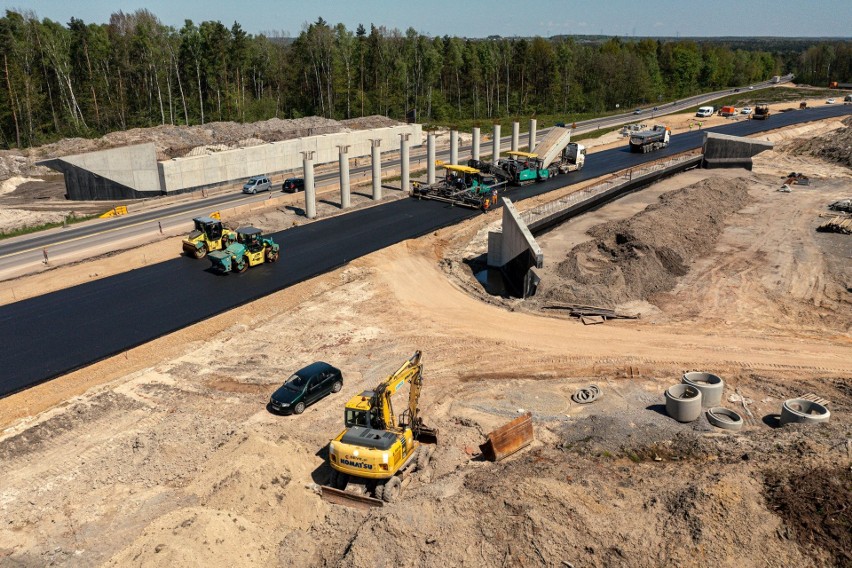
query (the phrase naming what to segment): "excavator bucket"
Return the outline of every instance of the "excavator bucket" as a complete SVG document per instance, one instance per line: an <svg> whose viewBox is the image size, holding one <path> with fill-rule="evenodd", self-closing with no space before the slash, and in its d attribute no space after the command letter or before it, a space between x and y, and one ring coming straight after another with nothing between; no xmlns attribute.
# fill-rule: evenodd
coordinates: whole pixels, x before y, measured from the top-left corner
<svg viewBox="0 0 852 568"><path fill-rule="evenodd" d="M531 443L534 437L531 413L527 413L491 432L487 436L487 441L479 447L484 458L490 461L499 461L513 454Z"/></svg>
<svg viewBox="0 0 852 568"><path fill-rule="evenodd" d="M416 437L418 441L424 444L438 444L438 429L424 426L420 426L417 431Z"/></svg>

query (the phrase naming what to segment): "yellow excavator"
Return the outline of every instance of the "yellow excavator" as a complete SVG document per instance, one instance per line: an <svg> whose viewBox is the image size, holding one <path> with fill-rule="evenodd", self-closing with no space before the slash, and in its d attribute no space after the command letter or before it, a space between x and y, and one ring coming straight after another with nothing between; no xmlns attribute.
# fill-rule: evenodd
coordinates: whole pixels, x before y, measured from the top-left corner
<svg viewBox="0 0 852 568"><path fill-rule="evenodd" d="M388 377L373 390L364 391L347 402L344 415L345 429L329 443L328 453L332 474L329 485L322 487L323 499L348 505L382 506L384 502L392 502L398 498L402 490L402 483L413 471L427 467L431 458L432 447L423 444L437 444L437 430L425 426L420 415L419 400L422 388L422 353L418 351L394 373ZM391 402L391 396L406 384L410 386L408 408L396 419Z"/></svg>

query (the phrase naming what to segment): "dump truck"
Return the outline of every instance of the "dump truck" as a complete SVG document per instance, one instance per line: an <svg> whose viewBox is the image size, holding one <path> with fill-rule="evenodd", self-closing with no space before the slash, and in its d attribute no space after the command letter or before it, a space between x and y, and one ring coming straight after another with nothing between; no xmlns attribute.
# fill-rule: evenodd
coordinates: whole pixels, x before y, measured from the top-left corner
<svg viewBox="0 0 852 568"><path fill-rule="evenodd" d="M756 104L755 110L753 115L753 119L762 120L768 119L770 116L770 110L768 104L762 103Z"/></svg>
<svg viewBox="0 0 852 568"><path fill-rule="evenodd" d="M498 180L494 175L470 166L447 164L438 161L436 165L445 167L445 176L433 184L413 183L410 195L419 199L431 199L486 211L496 205L499 191L506 186L506 181Z"/></svg>
<svg viewBox="0 0 852 568"><path fill-rule="evenodd" d="M737 109L733 106L728 105L726 106L722 106L719 112L720 116L724 117L728 117L737 115L738 113Z"/></svg>
<svg viewBox="0 0 852 568"><path fill-rule="evenodd" d="M204 258L209 252L221 250L236 240L237 236L235 232L224 227L221 220L208 217L193 218L194 227L193 231L182 241L183 250L188 254L198 259Z"/></svg>
<svg viewBox="0 0 852 568"><path fill-rule="evenodd" d="M354 506L378 506L395 501L401 493L403 480L416 470L428 467L433 443L437 444L438 430L424 426L419 405L423 382L422 352L417 350L402 366L371 390L361 392L346 403L344 414L344 430L328 444L328 460L332 473L329 484L321 487L323 500ZM409 385L408 407L398 418L394 413L391 397L406 384Z"/></svg>
<svg viewBox="0 0 852 568"><path fill-rule="evenodd" d="M586 155L586 149L584 145L572 142L562 150L559 159L549 165L552 177L558 173L567 173L580 170L584 167Z"/></svg>
<svg viewBox="0 0 852 568"><path fill-rule="evenodd" d="M531 152L510 151L507 158L499 160L496 166L483 166L491 173L500 178L516 185L522 185L538 181L542 181L559 174L582 169L585 162L586 150L583 145L570 142L571 130L563 127L552 127L542 140Z"/></svg>
<svg viewBox="0 0 852 568"><path fill-rule="evenodd" d="M237 228L236 235L236 242L232 243L222 250L212 252L208 255L214 271L224 275L232 271L242 273L250 266L254 266L265 263L272 263L278 261L280 253L279 246L270 238L264 237L260 229L253 227Z"/></svg>
<svg viewBox="0 0 852 568"><path fill-rule="evenodd" d="M630 136L629 143L631 152L637 152L646 153L667 147L670 141L670 130L667 126L661 125L656 125L651 129L635 133Z"/></svg>

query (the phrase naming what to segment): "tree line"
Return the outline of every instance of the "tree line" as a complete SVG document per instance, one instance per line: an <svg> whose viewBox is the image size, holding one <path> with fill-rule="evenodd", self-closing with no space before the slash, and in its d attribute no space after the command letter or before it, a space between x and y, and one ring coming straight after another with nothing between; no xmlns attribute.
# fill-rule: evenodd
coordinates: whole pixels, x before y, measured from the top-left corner
<svg viewBox="0 0 852 568"><path fill-rule="evenodd" d="M0 145L23 148L70 136L95 137L114 130L170 124L203 124L213 121L249 121L317 115L338 119L380 114L404 120L415 109L418 122L451 122L458 119L491 120L506 116L563 115L598 112L680 98L702 91L745 85L800 67L816 83L838 76L850 77L850 42L817 45L795 55L731 47L721 42L613 38L587 43L569 37L472 39L426 36L411 28L404 32L375 25L349 30L342 24L331 25L321 18L305 27L295 39L247 34L236 21L230 28L217 21L186 22L180 29L165 25L150 11L115 12L106 24L86 23L73 17L67 25L9 9L0 21L0 51L3 65L0 93Z"/></svg>

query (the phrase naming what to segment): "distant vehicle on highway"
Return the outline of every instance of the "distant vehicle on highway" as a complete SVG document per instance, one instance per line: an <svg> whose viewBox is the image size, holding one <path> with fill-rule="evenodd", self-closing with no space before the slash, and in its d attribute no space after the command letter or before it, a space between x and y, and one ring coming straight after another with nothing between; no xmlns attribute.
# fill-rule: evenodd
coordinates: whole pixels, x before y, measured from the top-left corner
<svg viewBox="0 0 852 568"><path fill-rule="evenodd" d="M754 90L754 86L749 86L749 90Z"/></svg>
<svg viewBox="0 0 852 568"><path fill-rule="evenodd" d="M836 103L836 99L834 98L830 98L826 100L826 104L834 104Z"/></svg>
<svg viewBox="0 0 852 568"><path fill-rule="evenodd" d="M633 112L634 115L638 115L642 113L643 112L641 108L636 108Z"/></svg>
<svg viewBox="0 0 852 568"><path fill-rule="evenodd" d="M747 107L743 107L740 111L740 114L744 115L748 115L752 114L753 110L751 107L745 106Z"/></svg>
<svg viewBox="0 0 852 568"><path fill-rule="evenodd" d="M254 176L247 181L243 187L242 192L248 194L255 194L261 191L270 191L271 187L271 183L267 176Z"/></svg>
<svg viewBox="0 0 852 568"><path fill-rule="evenodd" d="M283 183L282 187L282 191L290 193L295 193L300 191L304 191L304 178L287 178Z"/></svg>

